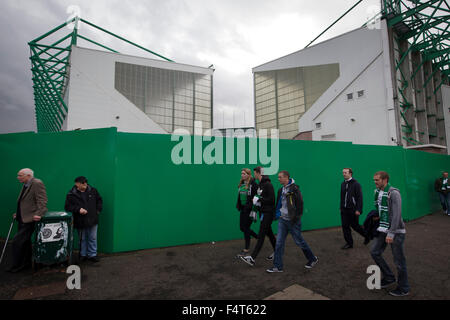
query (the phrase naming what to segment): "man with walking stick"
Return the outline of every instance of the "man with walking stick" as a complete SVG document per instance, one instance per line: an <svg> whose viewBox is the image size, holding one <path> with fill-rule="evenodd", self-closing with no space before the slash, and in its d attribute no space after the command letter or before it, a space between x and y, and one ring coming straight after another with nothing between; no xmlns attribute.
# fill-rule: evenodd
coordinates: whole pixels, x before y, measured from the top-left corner
<svg viewBox="0 0 450 320"><path fill-rule="evenodd" d="M12 255L13 261L12 266L6 271L16 273L31 266L32 246L31 241L31 237L34 231L35 226L35 222L40 221L42 216L47 212L47 196L45 186L41 180L34 178L34 172L30 169L26 168L19 171L17 178L23 185L18 198L17 207L17 211L12 217L18 221L18 233L13 237L12 250Z"/></svg>

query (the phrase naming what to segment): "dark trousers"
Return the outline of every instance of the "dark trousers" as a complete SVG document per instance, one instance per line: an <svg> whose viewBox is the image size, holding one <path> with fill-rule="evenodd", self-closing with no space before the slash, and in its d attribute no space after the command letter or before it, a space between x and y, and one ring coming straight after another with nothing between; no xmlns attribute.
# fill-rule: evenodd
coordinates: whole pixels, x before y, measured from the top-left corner
<svg viewBox="0 0 450 320"><path fill-rule="evenodd" d="M32 246L31 237L34 231L35 227L35 222L28 223L24 223L18 222L18 233L14 236L12 244L12 257L13 259L12 268L17 268L26 266L31 265L32 251Z"/></svg>
<svg viewBox="0 0 450 320"><path fill-rule="evenodd" d="M341 214L342 228L345 240L348 245L353 246L353 240L352 235L351 228L357 232L362 236L365 237L364 229L363 229L361 225L359 225L359 218L360 217L355 214L355 210L351 209L342 209Z"/></svg>
<svg viewBox="0 0 450 320"><path fill-rule="evenodd" d="M245 249L248 250L249 249L251 236L255 237L253 238L258 238L258 236L250 227L253 221L249 216L248 212L241 211L240 214L240 229L244 234L245 245Z"/></svg>
<svg viewBox="0 0 450 320"><path fill-rule="evenodd" d="M405 234L396 234L393 242L391 246L395 266L396 266L398 274L398 286L403 292L408 292L410 288L409 287L407 269L406 260L404 252L404 248ZM395 281L395 274L391 270L386 262L382 256L387 246L386 239L387 234L385 233L379 232L378 236L374 239L374 243L371 250L371 255L374 260L381 270L383 279L387 281Z"/></svg>
<svg viewBox="0 0 450 320"><path fill-rule="evenodd" d="M265 237L267 235L271 243L274 250L275 250L276 240L276 239L273 233L271 226L273 220L273 216L265 213L261 222L258 236L258 240L256 245L251 256L254 260L255 259L259 253L264 243Z"/></svg>

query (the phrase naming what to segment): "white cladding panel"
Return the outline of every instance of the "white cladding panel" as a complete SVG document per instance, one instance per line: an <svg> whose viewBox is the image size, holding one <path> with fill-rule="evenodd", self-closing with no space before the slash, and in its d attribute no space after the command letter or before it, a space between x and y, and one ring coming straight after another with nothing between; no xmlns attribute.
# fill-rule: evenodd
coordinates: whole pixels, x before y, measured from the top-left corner
<svg viewBox="0 0 450 320"><path fill-rule="evenodd" d="M385 35L386 31L385 27L382 23L381 29L373 29L361 28L323 42L316 45L254 68L253 72L264 71L333 63L339 63L340 76L322 95L299 120L299 132L313 131L313 140L326 140L349 141L361 144L396 145L396 127L395 116L393 112L391 71L388 46ZM347 94L353 94L353 100L347 102ZM364 91L363 97L358 97L358 91Z"/></svg>
<svg viewBox="0 0 450 320"><path fill-rule="evenodd" d="M121 62L173 70L192 72L207 74L212 74L213 70L209 69L174 63L99 51L73 46L71 56L71 65L70 80L68 90L68 114L65 126L66 130L99 128L106 127L117 127L118 131L144 133L168 133L165 130L116 90L114 86L115 78L115 62Z"/></svg>
<svg viewBox="0 0 450 320"><path fill-rule="evenodd" d="M350 141L357 144L371 144L386 145L393 144L389 130L386 108L386 91L384 86L383 69L383 61L381 56L368 68L349 86L337 96L321 114L313 119L314 123L313 140L323 140L322 136L335 135L335 140L342 141ZM321 123L320 129L316 129L316 123ZM347 98L351 93L352 99Z"/></svg>

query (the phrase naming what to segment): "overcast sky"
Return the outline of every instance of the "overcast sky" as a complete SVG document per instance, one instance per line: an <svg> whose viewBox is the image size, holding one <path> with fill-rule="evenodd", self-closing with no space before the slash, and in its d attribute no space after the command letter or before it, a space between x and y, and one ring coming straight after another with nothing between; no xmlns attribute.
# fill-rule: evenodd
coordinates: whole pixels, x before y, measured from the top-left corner
<svg viewBox="0 0 450 320"><path fill-rule="evenodd" d="M70 15L68 8L73 5L79 7L81 17L177 62L206 67L214 63L214 127L253 126L253 85L252 68L303 48L356 2L356 0L289 0L191 0L187 1L177 0L88 0L2 0L2 11L0 23L0 133L36 131L28 42L66 21ZM379 7L380 0L365 0L315 43L317 43L362 26ZM151 57L152 56L94 30L88 26L81 26L80 34L107 45L122 53ZM58 34L60 38L71 31L65 28ZM80 46L93 47L81 41Z"/></svg>

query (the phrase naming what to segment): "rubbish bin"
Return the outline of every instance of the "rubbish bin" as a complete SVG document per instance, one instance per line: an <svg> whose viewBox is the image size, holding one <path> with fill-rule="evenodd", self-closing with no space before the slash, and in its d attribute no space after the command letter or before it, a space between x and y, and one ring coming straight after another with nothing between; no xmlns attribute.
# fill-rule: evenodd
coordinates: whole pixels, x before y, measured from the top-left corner
<svg viewBox="0 0 450 320"><path fill-rule="evenodd" d="M71 213L63 212L47 212L36 225L36 226L33 238L33 255L32 257L33 269L36 270L36 264L51 265L66 262L70 266L72 262L73 236L73 221Z"/></svg>

